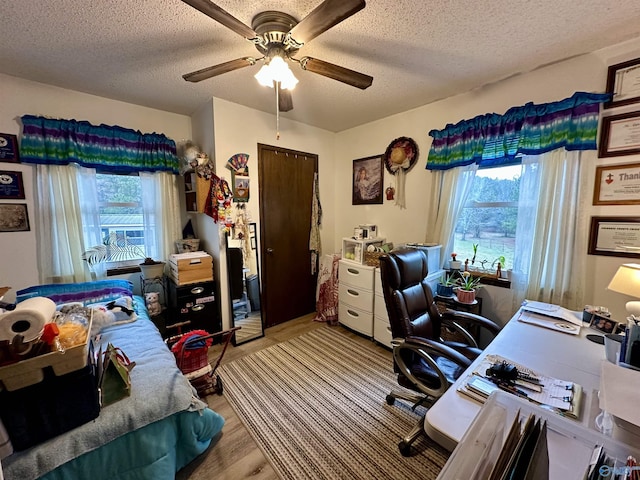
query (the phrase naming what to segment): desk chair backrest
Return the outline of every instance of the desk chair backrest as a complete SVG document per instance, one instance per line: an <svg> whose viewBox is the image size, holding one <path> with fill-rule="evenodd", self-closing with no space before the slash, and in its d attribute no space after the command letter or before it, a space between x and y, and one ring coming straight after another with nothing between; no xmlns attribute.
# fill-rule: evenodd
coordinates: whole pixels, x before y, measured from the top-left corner
<svg viewBox="0 0 640 480"><path fill-rule="evenodd" d="M380 257L381 281L393 338L406 338L412 336L438 340L441 334L441 319L434 302L431 289L427 283L428 266L426 254L420 250L407 248L394 251Z"/></svg>

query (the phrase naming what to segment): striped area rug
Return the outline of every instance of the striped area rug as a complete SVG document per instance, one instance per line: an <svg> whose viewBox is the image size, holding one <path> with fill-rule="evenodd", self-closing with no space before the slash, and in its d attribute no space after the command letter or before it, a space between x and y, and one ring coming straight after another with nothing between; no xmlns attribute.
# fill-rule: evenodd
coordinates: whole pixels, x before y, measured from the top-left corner
<svg viewBox="0 0 640 480"><path fill-rule="evenodd" d="M426 438L414 444L414 455L404 458L396 445L418 420L420 413L413 412L400 401L391 407L385 403L385 395L397 387L390 354L356 342L333 327L326 326L222 366L219 371L225 386L224 394L282 479L309 479L435 479L448 458L448 453Z"/></svg>

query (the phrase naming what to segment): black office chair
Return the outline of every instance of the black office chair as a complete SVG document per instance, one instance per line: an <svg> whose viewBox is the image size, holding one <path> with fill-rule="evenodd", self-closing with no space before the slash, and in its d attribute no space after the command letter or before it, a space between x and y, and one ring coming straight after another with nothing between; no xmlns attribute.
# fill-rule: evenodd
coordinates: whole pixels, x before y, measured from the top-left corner
<svg viewBox="0 0 640 480"><path fill-rule="evenodd" d="M501 328L490 320L474 314L449 310L441 314L433 299L432 291L426 281L428 270L427 258L423 251L408 248L394 251L380 257L382 287L393 337L393 351L394 367L399 385L420 393L416 395L394 390L385 399L392 406L397 398L413 402L413 409L420 405L431 406L466 369L481 352L474 338L461 324L476 325L487 330L494 337ZM418 423L398 444L401 454L409 456L412 443L423 433L424 416ZM442 341L443 328L457 332L462 341Z"/></svg>

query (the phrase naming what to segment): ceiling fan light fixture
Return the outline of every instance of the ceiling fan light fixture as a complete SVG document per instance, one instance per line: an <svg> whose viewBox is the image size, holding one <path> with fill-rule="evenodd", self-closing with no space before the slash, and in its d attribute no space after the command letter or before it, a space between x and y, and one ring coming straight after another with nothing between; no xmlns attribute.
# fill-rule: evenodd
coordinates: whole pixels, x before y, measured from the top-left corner
<svg viewBox="0 0 640 480"><path fill-rule="evenodd" d="M263 65L256 75L254 76L261 85L273 88L276 82L279 82L282 89L292 90L298 82L298 80L294 75L290 69L289 66L281 56L276 55L272 57L268 64Z"/></svg>

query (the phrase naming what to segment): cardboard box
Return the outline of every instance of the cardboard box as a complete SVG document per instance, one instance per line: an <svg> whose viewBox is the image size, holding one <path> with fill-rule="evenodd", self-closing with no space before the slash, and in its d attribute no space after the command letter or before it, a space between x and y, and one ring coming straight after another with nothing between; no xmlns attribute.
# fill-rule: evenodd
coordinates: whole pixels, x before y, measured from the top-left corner
<svg viewBox="0 0 640 480"><path fill-rule="evenodd" d="M211 256L204 252L190 252L170 255L169 259L170 275L177 285L183 285L187 284L213 280L213 261Z"/></svg>

